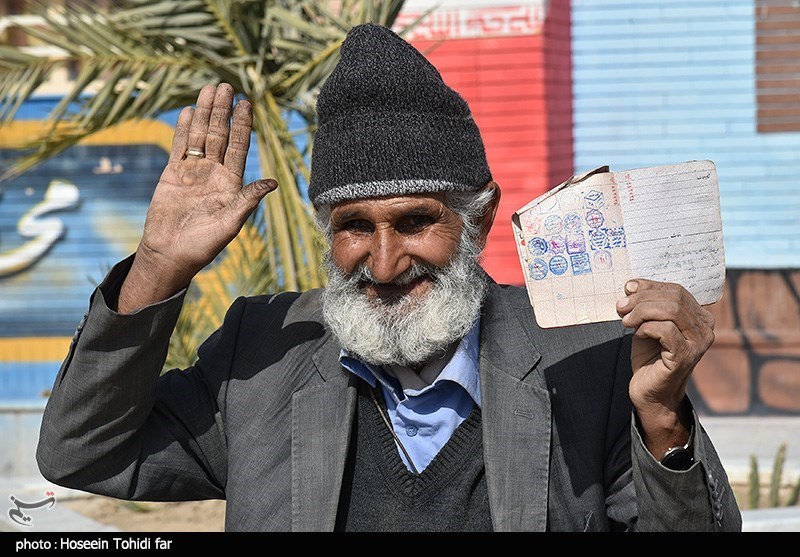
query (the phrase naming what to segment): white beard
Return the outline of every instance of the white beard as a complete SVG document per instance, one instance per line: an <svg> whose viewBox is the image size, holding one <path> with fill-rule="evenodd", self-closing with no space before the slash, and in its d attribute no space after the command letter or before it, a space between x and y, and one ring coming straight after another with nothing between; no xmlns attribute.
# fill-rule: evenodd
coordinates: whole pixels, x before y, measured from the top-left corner
<svg viewBox="0 0 800 557"><path fill-rule="evenodd" d="M440 268L429 265L415 264L395 280L395 284L405 284L422 275L430 275L433 279L430 289L420 297L409 295L393 300L369 299L363 289L364 282L374 282L368 267L362 265L348 276L332 262L329 252L326 256L329 283L322 296L323 313L325 321L344 348L364 361L376 365L418 366L426 362L435 355L442 356L450 345L464 337L471 329L478 317L488 287L478 263L479 248L463 234L455 258L446 267Z"/></svg>

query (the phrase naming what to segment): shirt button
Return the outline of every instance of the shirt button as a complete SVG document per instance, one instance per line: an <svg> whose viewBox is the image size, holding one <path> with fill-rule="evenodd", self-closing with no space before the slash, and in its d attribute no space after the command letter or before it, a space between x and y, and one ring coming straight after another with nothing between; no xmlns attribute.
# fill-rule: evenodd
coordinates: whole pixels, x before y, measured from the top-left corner
<svg viewBox="0 0 800 557"><path fill-rule="evenodd" d="M418 428L417 427L412 425L408 425L405 430L407 435L410 437L416 436L418 432Z"/></svg>

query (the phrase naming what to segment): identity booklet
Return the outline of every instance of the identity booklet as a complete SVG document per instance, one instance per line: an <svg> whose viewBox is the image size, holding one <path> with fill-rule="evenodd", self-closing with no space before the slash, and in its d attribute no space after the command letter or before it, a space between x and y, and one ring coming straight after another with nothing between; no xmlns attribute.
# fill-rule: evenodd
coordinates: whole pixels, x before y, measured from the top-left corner
<svg viewBox="0 0 800 557"><path fill-rule="evenodd" d="M546 328L619 319L615 303L625 295L624 286L629 279L642 278L681 284L703 305L712 304L721 298L726 277L717 173L713 161L704 160L614 172L607 165L573 177L530 202L513 214L512 221L515 239L529 297L539 325Z"/></svg>

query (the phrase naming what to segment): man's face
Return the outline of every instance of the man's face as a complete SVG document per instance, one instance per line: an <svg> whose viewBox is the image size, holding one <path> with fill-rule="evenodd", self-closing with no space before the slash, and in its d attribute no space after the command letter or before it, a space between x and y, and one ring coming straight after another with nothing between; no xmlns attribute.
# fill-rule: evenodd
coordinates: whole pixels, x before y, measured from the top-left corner
<svg viewBox="0 0 800 557"><path fill-rule="evenodd" d="M363 293L373 301L390 302L405 296L421 299L432 287L432 277L425 273L408 281L404 275L416 263L441 268L447 267L457 252L462 232L462 218L445 204L443 194L433 193L354 200L340 203L333 208L331 214L331 257L334 264L345 274L351 274L364 264L371 273L373 281L362 281Z"/></svg>
<svg viewBox="0 0 800 557"><path fill-rule="evenodd" d="M339 204L330 212L331 248L326 257L329 281L322 298L324 318L342 346L365 361L378 365L398 365L417 366L444 352L470 330L479 314L487 286L477 261L482 243L473 225L470 232L462 223L462 217L444 203L444 194L421 194L351 201Z"/></svg>

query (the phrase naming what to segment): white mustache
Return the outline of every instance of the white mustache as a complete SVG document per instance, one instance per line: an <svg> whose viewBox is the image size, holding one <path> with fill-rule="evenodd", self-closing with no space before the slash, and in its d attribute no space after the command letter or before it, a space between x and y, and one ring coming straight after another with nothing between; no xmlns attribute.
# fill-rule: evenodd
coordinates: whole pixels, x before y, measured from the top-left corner
<svg viewBox="0 0 800 557"><path fill-rule="evenodd" d="M362 287L369 285L384 286L406 286L421 277L427 276L436 281L440 274L446 270L432 265L419 263L413 263L411 267L399 275L390 282L383 282L376 280L370 269L366 264L362 264L347 278Z"/></svg>

